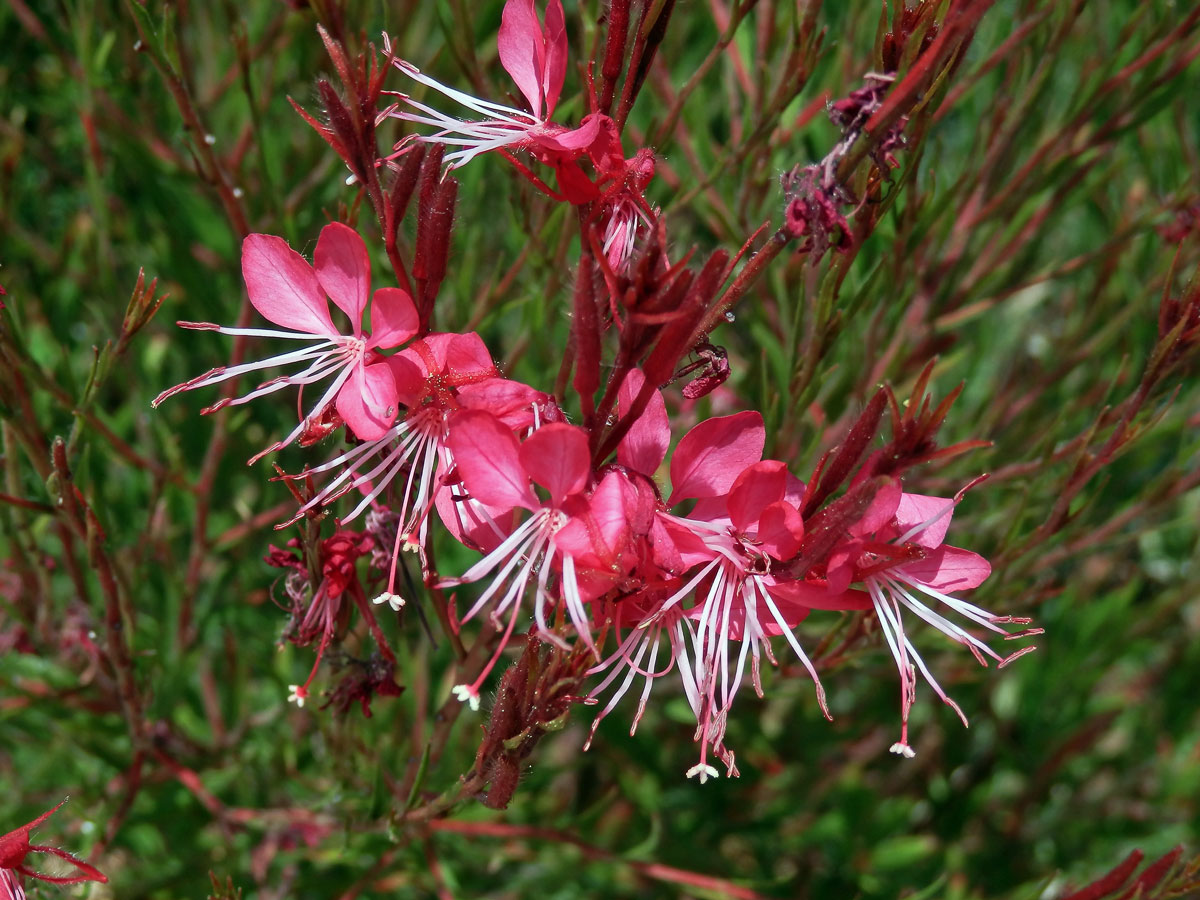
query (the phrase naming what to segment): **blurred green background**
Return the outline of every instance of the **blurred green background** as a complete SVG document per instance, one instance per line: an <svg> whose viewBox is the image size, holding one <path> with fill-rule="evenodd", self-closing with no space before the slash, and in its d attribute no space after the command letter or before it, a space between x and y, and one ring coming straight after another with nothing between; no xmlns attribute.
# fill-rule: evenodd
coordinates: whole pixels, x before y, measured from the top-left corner
<svg viewBox="0 0 1200 900"><path fill-rule="evenodd" d="M4 400L4 493L33 505L0 504L0 832L72 796L40 834L84 856L98 840L109 885L68 889L92 897L205 898L211 872L257 897L514 897L1051 898L1099 876L1136 847L1152 858L1200 836L1198 465L1200 389L1193 360L1183 359L1132 410L1133 438L1079 486L1071 478L1104 450L1156 347L1160 297L1180 294L1200 258L1199 23L1186 4L1159 2L996 3L960 64L909 129L910 145L880 199L878 226L852 259L780 260L714 336L734 363L729 389L677 414L678 435L697 414L755 407L766 415L772 452L804 476L882 380L903 396L930 357L938 397L965 381L942 442L986 438L993 446L912 475L909 490L945 494L983 471L993 475L960 505L948 540L989 556L996 572L971 600L996 612L1033 616L1046 632L1036 653L997 673L934 634L915 634L927 662L972 721L968 731L922 684L913 717L915 760L886 753L898 730L898 687L891 658L876 634L822 661L834 722L825 722L798 672L767 671L765 702L746 695L728 733L743 775L700 786L682 776L693 760L689 709L675 686L660 684L635 738L626 736L632 703L607 718L586 755L587 709L539 746L508 811L467 804L445 824L397 835L387 829L391 783L410 761L412 723L441 707L452 678L446 645L432 646L411 609L386 626L403 662L399 682L429 687L374 702L374 718L286 704L287 685L304 681L312 654L277 644L287 616L270 601L277 572L262 563L288 493L246 460L294 417L290 399L197 416L217 396L184 395L151 412L155 394L228 359L228 338L174 328L174 319L233 323L242 300L236 217L310 255L321 226L335 216L355 222L373 250L376 284L392 283L377 231L341 164L286 100L315 109L315 79L332 74L311 8L275 2L149 3L145 15L177 80L152 66L132 4L10 0L0 13L0 283L6 288L5 353L29 406ZM625 137L626 155L653 139L660 172L650 190L675 249L737 247L763 220L783 215L778 175L821 158L838 139L819 98L846 96L875 65L879 4L774 4L762 0L697 85L673 128L662 127L675 95L717 43L719 3L680 3ZM481 158L462 170L454 249L436 314L439 328L478 329L508 374L549 390L566 342L574 240L569 210L542 198L497 158ZM495 58L498 0L346 4L351 43L389 31L400 55L448 83L502 100L512 89ZM116 574L150 732L134 747L99 651L104 603L82 541L65 538L46 486L48 442L68 436L75 482L97 515ZM139 268L169 294L160 312L90 391L94 349L116 338ZM596 38L599 2L566 2L573 63L557 118L572 122L587 111L576 67ZM481 715L464 714L426 789L444 791L472 764ZM857 624L830 612L804 624L806 646L828 649ZM193 490L218 427L225 445L204 499ZM471 554L445 545L442 569L460 572ZM1064 520L1046 525L1058 498L1076 489ZM292 447L279 460L290 471L315 457ZM141 781L128 809L131 761L142 753ZM185 124L178 93L187 95L204 132ZM725 880L723 885L671 874L677 869ZM772 106L772 88L796 85Z"/></svg>

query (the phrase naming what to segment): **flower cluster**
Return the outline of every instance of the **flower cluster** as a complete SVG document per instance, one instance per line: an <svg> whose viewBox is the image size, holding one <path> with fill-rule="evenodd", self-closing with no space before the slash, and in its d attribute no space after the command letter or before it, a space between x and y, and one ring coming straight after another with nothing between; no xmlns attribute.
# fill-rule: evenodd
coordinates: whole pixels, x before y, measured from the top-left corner
<svg viewBox="0 0 1200 900"><path fill-rule="evenodd" d="M739 772L725 734L735 700L746 683L763 696L762 661L777 665L776 650L784 645L813 683L818 705L829 716L816 660L807 652L797 627L815 611L847 611L875 624L897 665L901 690L901 731L892 751L912 757L907 725L919 677L961 716L910 638L911 625L922 621L968 649L981 662L1005 664L1033 647L1004 656L983 639L988 631L1007 641L1038 632L1005 628L1029 622L991 613L958 596L986 580L991 567L980 555L944 543L962 493L946 499L907 492L900 477L904 469L957 451L932 442L949 402L930 410L923 376L913 402L903 407L882 391L841 444L804 482L786 460L763 458L768 436L761 414L752 410L701 420L674 444L666 386L700 367L705 370L683 393L696 398L722 384L731 372L727 356L708 339L720 309L715 296L734 265L717 253L696 273L666 258L662 221L644 197L654 172L654 154L645 147L626 158L616 122L596 107L573 128L553 120L567 70L567 40L561 0L550 0L541 20L532 0L507 0L499 36L499 57L529 107L516 110L443 86L400 59L394 63L407 79L448 98L477 117L459 120L403 93L384 113L434 131L408 136L380 166L397 168L424 143L453 149L439 158L448 171L498 153L547 195L579 207L584 249L565 374L574 363L576 402L504 376L478 334L429 331L406 289L372 286L368 249L355 230L335 222L322 230L311 265L279 238L254 233L244 242L242 264L250 303L281 330L180 323L187 328L295 342L301 346L261 361L216 369L165 392L156 401L270 367L298 368L204 411L318 383L326 385L289 434L250 460L297 442L309 446L344 428L350 447L286 480L310 485L292 521L316 520L344 494L354 498L332 538L291 544L301 555L272 548L269 563L289 570L290 642L317 646L317 663L290 699L303 704L326 648L346 635L352 610L365 619L384 659L335 693L338 704L400 690L391 679L395 665L355 563L368 554L383 564L374 601L401 612L417 588L403 557L409 550L451 630L486 614L498 636L477 669L453 694L476 709L489 678L524 621L530 622L525 648L544 645L584 656L597 683L580 700L602 706L591 731L641 679L634 731L658 680L676 675L695 719L698 761L686 773L701 780ZM827 246L851 230L814 169L791 201L784 231ZM433 561L433 523L480 557L458 576L439 572ZM880 99L882 78L834 110L856 131ZM607 386L598 379L602 331L618 331L620 344ZM890 400L893 438L884 450L868 453ZM468 586L477 592L462 617L442 592ZM551 170L559 188L551 188L525 160ZM335 325L326 297L348 319L348 328ZM344 528L361 515L369 522L361 535Z"/></svg>

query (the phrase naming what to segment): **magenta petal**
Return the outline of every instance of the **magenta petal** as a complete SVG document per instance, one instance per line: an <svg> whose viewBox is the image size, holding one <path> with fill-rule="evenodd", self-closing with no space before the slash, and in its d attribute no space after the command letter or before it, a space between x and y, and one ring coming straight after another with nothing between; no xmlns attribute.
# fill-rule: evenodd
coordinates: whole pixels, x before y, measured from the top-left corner
<svg viewBox="0 0 1200 900"><path fill-rule="evenodd" d="M782 500L787 486L787 465L777 460L765 460L748 467L739 474L730 489L727 503L730 520L738 531L743 533L753 530L762 512L770 505Z"/></svg>
<svg viewBox="0 0 1200 900"><path fill-rule="evenodd" d="M778 592L774 586L770 584L768 578L767 589L774 599L778 610L789 629L794 627L807 618L812 608L794 601L785 593ZM781 635L784 631L773 615L767 614L764 619L760 619L760 624L766 634L771 635Z"/></svg>
<svg viewBox="0 0 1200 900"><path fill-rule="evenodd" d="M604 117L598 114L591 114L583 118L579 128L556 130L550 133L543 132L529 135L541 146L551 151L567 153L573 156L590 147L598 138Z"/></svg>
<svg viewBox="0 0 1200 900"><path fill-rule="evenodd" d="M568 56L568 46L565 23L565 16L561 0L551 0L547 5L545 16L544 41L545 54L542 85L546 103L545 117L550 118L560 95L565 78Z"/></svg>
<svg viewBox="0 0 1200 900"><path fill-rule="evenodd" d="M905 578L919 582L944 593L975 588L984 582L991 573L991 567L986 559L970 551L950 546L943 545L927 557L904 565L899 571Z"/></svg>
<svg viewBox="0 0 1200 900"><path fill-rule="evenodd" d="M651 527L648 539L653 563L665 571L676 572L683 570L685 564L671 532L665 527L661 519L656 516Z"/></svg>
<svg viewBox="0 0 1200 900"><path fill-rule="evenodd" d="M794 556L799 551L804 534L803 521L799 512L795 507L788 503L781 501L771 504L763 509L758 521L757 539L761 546L762 550L779 560L786 560Z"/></svg>
<svg viewBox="0 0 1200 900"><path fill-rule="evenodd" d="M623 482L626 476L617 472L610 472L600 481L589 500L588 526L599 566L612 565L625 545L628 522Z"/></svg>
<svg viewBox="0 0 1200 900"><path fill-rule="evenodd" d="M917 526L926 525L926 527L909 539L913 543L929 548L936 548L943 542L952 518L955 501L951 499L904 493L900 500L895 516L897 526L902 534Z"/></svg>
<svg viewBox="0 0 1200 900"><path fill-rule="evenodd" d="M538 509L541 505L531 490L528 477L520 460L518 442L511 431L494 417L483 411L465 410L450 418L447 444L454 456L457 470L471 496L488 506L507 509L519 506L532 510Z"/></svg>
<svg viewBox="0 0 1200 900"><path fill-rule="evenodd" d="M902 490L898 479L892 479L889 483L878 490L862 518L849 529L854 536L864 536L873 534L891 523L902 498Z"/></svg>
<svg viewBox="0 0 1200 900"><path fill-rule="evenodd" d="M687 517L692 520L707 522L711 524L732 525L728 510L728 496L718 496L714 497L699 498Z"/></svg>
<svg viewBox="0 0 1200 900"><path fill-rule="evenodd" d="M446 359L449 348L453 341L458 335L450 333L431 333L412 343L399 354L410 360L421 372L423 377L442 373L445 367Z"/></svg>
<svg viewBox="0 0 1200 900"><path fill-rule="evenodd" d="M855 542L835 550L831 555L826 567L825 579L828 584L830 593L838 593L847 589L853 581L856 574L853 562L861 553L861 548Z"/></svg>
<svg viewBox="0 0 1200 900"><path fill-rule="evenodd" d="M463 502L455 497L450 487L443 485L437 489L435 496L435 506L444 525L454 538L461 543L477 548L486 553L494 549L512 532L514 525L514 514L512 508L489 508L484 504L484 510L479 508L480 504Z"/></svg>
<svg viewBox="0 0 1200 900"><path fill-rule="evenodd" d="M425 395L427 390L426 381L426 375L420 367L404 354L396 354L387 358L386 362L392 370L398 402L410 408L416 406Z"/></svg>
<svg viewBox="0 0 1200 900"><path fill-rule="evenodd" d="M497 43L501 63L528 101L535 117L542 119L542 85L545 62L544 33L534 6L534 0L507 0L503 12Z"/></svg>
<svg viewBox="0 0 1200 900"><path fill-rule="evenodd" d="M617 454L618 460L622 465L648 476L653 476L665 458L670 442L670 431L669 420L664 401L660 391L654 390L644 410L619 444ZM632 369L627 375L618 393L618 412L622 417L627 413L645 383L644 375L639 369Z"/></svg>
<svg viewBox="0 0 1200 900"><path fill-rule="evenodd" d="M397 390L391 367L384 361L367 366L355 366L350 376L338 392L335 403L337 412L359 439L369 441L383 436L394 421L398 408Z"/></svg>
<svg viewBox="0 0 1200 900"><path fill-rule="evenodd" d="M335 335L339 333L332 323L324 294L311 266L280 237L252 233L245 238L242 249L242 270L250 302L263 317L280 326L302 332L319 335Z"/></svg>
<svg viewBox="0 0 1200 900"><path fill-rule="evenodd" d="M615 563L624 543L627 518L621 480L623 476L616 472L609 472L597 486L591 497L570 510L573 518L555 535L555 543L563 552L573 557L577 566L596 570L609 569Z"/></svg>
<svg viewBox="0 0 1200 900"><path fill-rule="evenodd" d="M800 509L803 505L803 500L806 488L805 483L789 472L787 480L787 488L783 499Z"/></svg>
<svg viewBox="0 0 1200 900"><path fill-rule="evenodd" d="M746 411L737 414L706 420L693 427L680 441L674 452L670 468L673 489L670 504L689 498L712 497L726 494L739 474L760 459L765 442L765 430L761 414L755 411Z"/></svg>
<svg viewBox="0 0 1200 900"><path fill-rule="evenodd" d="M365 244L356 231L341 223L331 223L322 229L314 254L314 269L321 286L339 309L346 313L356 336L362 335L362 319L370 292L370 263Z"/></svg>
<svg viewBox="0 0 1200 900"><path fill-rule="evenodd" d="M371 335L370 348L392 349L400 346L409 340L419 329L419 318L411 297L407 292L399 288L380 288L374 292L371 311Z"/></svg>
<svg viewBox="0 0 1200 900"><path fill-rule="evenodd" d="M872 600L865 591L858 590L830 591L825 584L781 579L768 588L772 595L812 609L835 610L866 610L872 608Z"/></svg>
<svg viewBox="0 0 1200 900"><path fill-rule="evenodd" d="M495 376L498 372L488 350L479 336L472 332L463 334L451 333L431 333L407 346L401 354L419 368L424 376L433 375L445 375L449 386L459 386Z"/></svg>
<svg viewBox="0 0 1200 900"><path fill-rule="evenodd" d="M590 469L590 457L587 434L579 427L563 423L553 423L536 430L520 447L520 461L530 478L550 491L552 507L560 507L566 496L578 492L586 485Z"/></svg>
<svg viewBox="0 0 1200 900"><path fill-rule="evenodd" d="M495 376L499 374L490 352L478 334L474 332L459 334L453 334L445 349L444 364L443 370L454 385L461 385L487 377Z"/></svg>
<svg viewBox="0 0 1200 900"><path fill-rule="evenodd" d="M470 383L457 388L457 400L463 408L485 410L495 416L514 431L522 431L534 425L534 405L545 399L545 395L524 383L499 377L488 377L480 381Z"/></svg>

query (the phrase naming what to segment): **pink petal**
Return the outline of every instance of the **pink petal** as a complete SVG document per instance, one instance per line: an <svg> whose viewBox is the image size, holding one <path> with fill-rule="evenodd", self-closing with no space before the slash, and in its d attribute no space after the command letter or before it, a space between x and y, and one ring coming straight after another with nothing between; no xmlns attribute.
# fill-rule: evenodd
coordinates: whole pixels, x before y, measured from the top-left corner
<svg viewBox="0 0 1200 900"><path fill-rule="evenodd" d="M575 156L591 146L599 136L603 117L597 114L590 114L584 118L576 129L555 129L548 133L540 130L529 135L539 146L552 152L565 153Z"/></svg>
<svg viewBox="0 0 1200 900"><path fill-rule="evenodd" d="M974 588L983 583L991 573L991 567L987 560L973 552L950 546L944 545L924 559L905 564L901 570L904 576L945 593Z"/></svg>
<svg viewBox="0 0 1200 900"><path fill-rule="evenodd" d="M535 511L542 506L529 486L529 480L520 459L518 442L511 431L494 417L484 411L464 410L450 419L447 443L454 456L456 467L469 493L480 502L493 507L508 509L518 506Z"/></svg>
<svg viewBox="0 0 1200 900"><path fill-rule="evenodd" d="M763 550L776 559L783 560L790 559L799 551L804 534L803 521L799 512L795 507L788 503L780 501L772 504L763 509L758 521L757 538Z"/></svg>
<svg viewBox="0 0 1200 900"><path fill-rule="evenodd" d="M542 78L542 87L546 102L545 118L550 118L560 96L567 68L568 48L565 24L565 17L561 0L550 0L545 11L544 48L545 57Z"/></svg>
<svg viewBox="0 0 1200 900"><path fill-rule="evenodd" d="M766 507L781 500L786 490L787 478L786 463L774 460L764 460L747 468L739 474L730 489L727 504L731 521L738 531L744 533L753 530L761 514Z"/></svg>
<svg viewBox="0 0 1200 900"><path fill-rule="evenodd" d="M670 469L673 489L669 506L688 498L713 497L726 494L739 474L760 459L765 442L765 429L761 414L755 411L746 411L732 415L705 420L694 427L680 441L674 452Z"/></svg>
<svg viewBox="0 0 1200 900"><path fill-rule="evenodd" d="M643 412L626 434L618 447L617 458L621 464L633 470L652 477L665 458L670 442L670 424L664 401L660 391L654 390ZM643 373L637 369L632 369L627 375L618 393L618 412L621 417L625 415L642 389L645 381Z"/></svg>
<svg viewBox="0 0 1200 900"><path fill-rule="evenodd" d="M280 326L302 332L319 335L338 335L338 331L333 325L323 291L310 265L281 238L262 234L251 234L244 239L242 251L242 270L250 302L263 317Z"/></svg>
<svg viewBox="0 0 1200 900"><path fill-rule="evenodd" d="M929 548L936 548L942 544L951 521L955 501L951 499L904 493L895 514L897 526L902 534L917 526L928 523L927 527L909 539L913 543Z"/></svg>
<svg viewBox="0 0 1200 900"><path fill-rule="evenodd" d="M572 518L555 536L555 545L575 559L577 567L585 567L597 570L608 569L617 561L623 546L628 521L621 481L623 476L616 472L609 472L597 486L591 497L572 510Z"/></svg>
<svg viewBox="0 0 1200 900"><path fill-rule="evenodd" d="M670 519L655 520L662 523L662 534L668 538L674 549L674 554L681 560L681 565L676 571L711 561L717 553L689 528L685 527Z"/></svg>
<svg viewBox="0 0 1200 900"><path fill-rule="evenodd" d="M449 378L452 384L458 386L499 374L489 350L477 333L470 332L461 334L453 334L446 347L444 366L442 370Z"/></svg>
<svg viewBox="0 0 1200 900"><path fill-rule="evenodd" d="M551 505L560 508L565 497L583 489L590 473L590 457L587 434L581 428L563 423L553 423L538 429L520 445L520 461L528 475L536 482L549 490L551 497Z"/></svg>
<svg viewBox="0 0 1200 900"><path fill-rule="evenodd" d="M457 390L457 400L463 408L481 409L491 413L514 431L522 431L534 425L533 405L545 400L545 395L524 383L499 377L488 377L483 380L464 385Z"/></svg>
<svg viewBox="0 0 1200 900"><path fill-rule="evenodd" d="M805 483L789 472L787 480L787 488L783 499L799 509L803 506L803 500L806 488Z"/></svg>
<svg viewBox="0 0 1200 900"><path fill-rule="evenodd" d="M768 588L772 595L812 609L833 610L862 610L871 609L873 605L870 596L864 591L858 590L830 591L827 586L818 582L801 581L780 579Z"/></svg>
<svg viewBox="0 0 1200 900"><path fill-rule="evenodd" d="M902 490L898 479L893 479L889 484L878 490L863 517L849 529L850 533L857 536L872 535L892 522L902 497Z"/></svg>
<svg viewBox="0 0 1200 900"><path fill-rule="evenodd" d="M398 401L405 406L412 408L416 406L424 397L427 392L426 375L421 368L403 353L386 358L386 362L391 368L395 384Z"/></svg>
<svg viewBox="0 0 1200 900"><path fill-rule="evenodd" d="M397 390L391 367L383 361L367 366L355 366L350 376L338 392L335 402L336 411L360 440L369 441L383 436L396 418L398 407Z"/></svg>
<svg viewBox="0 0 1200 900"><path fill-rule="evenodd" d="M362 320L370 292L370 263L365 243L356 231L343 224L334 222L323 228L314 253L314 267L318 281L337 307L346 313L356 336L362 335Z"/></svg>
<svg viewBox="0 0 1200 900"><path fill-rule="evenodd" d="M685 564L671 532L665 527L661 518L656 515L647 538L650 545L651 559L655 565L668 572L677 572L682 570Z"/></svg>
<svg viewBox="0 0 1200 900"><path fill-rule="evenodd" d="M419 330L419 318L413 302L409 294L400 288L380 288L374 292L371 313L371 340L368 346L372 348L392 349L400 346L408 341Z"/></svg>
<svg viewBox="0 0 1200 900"><path fill-rule="evenodd" d="M499 375L488 350L479 336L472 332L463 334L449 333L431 333L406 347L402 354L420 368L423 376L434 375L446 375L451 386L459 386Z"/></svg>
<svg viewBox="0 0 1200 900"><path fill-rule="evenodd" d="M501 63L528 101L536 118L542 119L542 85L546 62L543 30L534 6L534 0L506 0L497 42Z"/></svg>
<svg viewBox="0 0 1200 900"><path fill-rule="evenodd" d="M513 531L515 515L511 507L495 508L486 505L457 500L449 486L443 485L437 489L435 496L435 506L444 525L454 538L463 544L477 548L485 554L496 548ZM479 505L485 507L481 512Z"/></svg>
<svg viewBox="0 0 1200 900"><path fill-rule="evenodd" d="M410 360L420 371L423 377L435 374L441 374L445 366L447 353L452 342L459 335L448 333L431 333L414 342L404 349L400 355Z"/></svg>

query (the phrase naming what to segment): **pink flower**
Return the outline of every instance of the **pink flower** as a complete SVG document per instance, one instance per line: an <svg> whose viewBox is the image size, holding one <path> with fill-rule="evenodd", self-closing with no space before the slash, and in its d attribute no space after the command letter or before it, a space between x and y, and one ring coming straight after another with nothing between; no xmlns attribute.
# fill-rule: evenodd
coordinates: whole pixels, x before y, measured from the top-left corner
<svg viewBox="0 0 1200 900"><path fill-rule="evenodd" d="M473 684L455 686L456 695L477 709L480 688L514 630L522 599L535 576L534 617L540 636L563 646L563 640L550 630L547 613L558 605L550 590L550 574L557 568L559 575L558 593L578 634L593 651L589 618L576 566L581 563L594 573L602 567L595 561L601 556L616 557L625 527L623 497L618 475L613 472L588 493L591 471L587 432L562 422L544 425L519 444L510 429L489 413L466 409L451 420L448 440L459 475L470 497L490 508L503 510L526 509L532 514L508 534L492 551L460 577L441 581L443 588L479 581L496 571L491 582L462 619L467 622L496 597L500 597L491 615L495 622L512 609L499 648ZM542 500L533 490L531 480L546 490L549 499Z"/></svg>
<svg viewBox="0 0 1200 900"><path fill-rule="evenodd" d="M834 590L852 580L864 584L901 677L902 732L900 741L892 745L891 751L910 758L916 754L908 743L908 717L914 701L918 669L935 692L967 724L965 715L938 683L906 634L902 614L905 610L969 649L981 665L987 666L985 655L1002 667L1036 648L1030 645L1003 657L979 638L946 616L949 612L1011 640L1044 633L1039 627L1010 634L1001 624L1029 625L1031 619L997 616L950 593L978 587L992 572L988 561L973 552L943 544L954 509L963 495L950 499L903 493L896 482L891 490L881 491L854 532L854 537L832 555L828 567L829 583Z"/></svg>
<svg viewBox="0 0 1200 900"><path fill-rule="evenodd" d="M442 518L456 538L462 540L465 534L474 534L489 513L468 497L460 485L442 482L442 476L452 470L454 461L446 441L448 419L461 408L485 409L516 431L537 424L539 410L549 398L526 385L500 377L489 352L477 334L429 334L388 359L399 403L408 411L380 436L362 443L301 475L310 475L346 467L296 513L284 528L312 509L329 503L351 490L363 494L350 513L339 520L344 524L354 519L384 495L388 487L403 477L403 491L396 506L399 520L387 590L374 600L398 609L405 603L396 590L398 558L402 548L421 553L423 566L430 514L436 504L444 508Z"/></svg>
<svg viewBox="0 0 1200 900"><path fill-rule="evenodd" d="M648 586L628 601L639 614L623 609L617 619L637 623L615 653L591 671L613 670L588 696L593 700L613 683L623 667L629 673L593 725L593 730L640 674L647 678L638 712L639 718L653 681L678 666L687 699L698 722L695 740L701 744L700 761L686 774L703 782L719 773L707 760L710 750L725 763L729 776L737 775L734 755L724 744L725 723L748 669L756 693L761 697L760 657L775 663L770 638L782 634L813 679L822 709L828 714L818 675L792 630L813 606L844 608L865 605L849 592L830 597L824 587L775 575L782 562L797 554L805 531L798 507L804 486L778 460L759 461L766 440L762 417L754 411L703 421L680 440L670 462L672 493L645 534L653 548L639 570ZM617 449L619 463L644 475L651 475L663 461L669 439L666 411L657 393ZM634 372L622 387L618 409L628 411L644 384L641 374ZM670 640L671 664L655 672L660 635L665 631ZM666 508L692 499L697 503L689 515L672 515ZM641 667L649 647L649 663Z"/></svg>
<svg viewBox="0 0 1200 900"><path fill-rule="evenodd" d="M567 66L567 40L562 0L548 0L544 26L538 17L533 0L506 0L497 42L500 60L529 105L529 112L482 100L438 83L401 59L394 64L414 81L433 89L482 117L480 121L465 121L440 112L403 94L398 95L403 103L417 112L402 110L388 113L396 118L440 129L434 134L417 138L422 141L462 147L444 157L449 168L459 168L481 153L505 149L529 149L551 165L557 160L578 158L598 137L605 117L597 114L586 116L579 127L572 130L550 122L563 87ZM385 50L390 51L390 42L385 34Z"/></svg>
<svg viewBox="0 0 1200 900"><path fill-rule="evenodd" d="M242 269L250 301L263 317L287 330L229 328L207 323L179 322L182 327L230 334L313 342L307 346L260 361L217 369L163 392L153 402L154 407L176 393L219 383L251 371L304 362L301 372L267 381L246 395L211 405L203 413L246 402L293 385L302 387L333 377L333 381L291 434L252 457L251 463L303 436L327 413L330 404L360 440L372 440L385 433L397 413L397 389L390 365L375 351L397 347L409 340L418 330L418 317L410 296L399 288L382 288L370 293L370 263L365 244L355 231L340 223L331 223L322 230L311 266L280 237L252 233L243 242ZM342 334L331 319L326 295L351 319L351 334ZM363 331L362 320L369 300L372 332Z"/></svg>
<svg viewBox="0 0 1200 900"><path fill-rule="evenodd" d="M65 851L50 846L32 845L29 839L31 831L43 823L67 801L64 801L27 824L0 837L0 893L7 900L24 900L25 894L22 884L22 877L37 879L46 883L66 885L92 881L105 883L108 879L92 865ZM80 874L70 876L52 876L39 873L26 866L26 859L30 853L40 853L54 856L66 861L75 867Z"/></svg>

